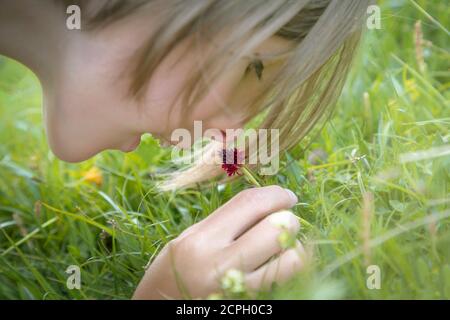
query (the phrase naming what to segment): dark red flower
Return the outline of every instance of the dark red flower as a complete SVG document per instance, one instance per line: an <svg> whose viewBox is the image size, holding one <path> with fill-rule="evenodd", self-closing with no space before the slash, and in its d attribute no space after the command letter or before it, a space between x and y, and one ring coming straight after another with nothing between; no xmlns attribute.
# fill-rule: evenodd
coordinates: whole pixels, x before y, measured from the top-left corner
<svg viewBox="0 0 450 320"><path fill-rule="evenodd" d="M238 170L243 166L243 161L244 159L243 152L239 150L236 148L232 149L224 149L220 151L221 161L222 159L222 164L221 166L226 172L228 176L232 176L235 174L240 174Z"/></svg>

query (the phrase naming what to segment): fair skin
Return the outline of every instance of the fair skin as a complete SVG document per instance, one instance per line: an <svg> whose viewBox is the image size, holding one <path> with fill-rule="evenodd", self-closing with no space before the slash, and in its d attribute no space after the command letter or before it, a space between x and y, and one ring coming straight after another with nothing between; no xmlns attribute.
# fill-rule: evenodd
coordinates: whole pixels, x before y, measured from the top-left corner
<svg viewBox="0 0 450 320"><path fill-rule="evenodd" d="M204 129L212 128L223 130L242 127L245 115L240 106L259 93L263 86L256 76L244 74L249 61L245 60L221 77L204 98L191 111L187 117L183 116L183 104L172 99L181 90L184 80L208 48L199 48L187 53L182 49L187 43L182 43L170 53L156 70L145 90L141 103L127 95L131 80L122 74L134 52L151 34L151 21L156 18L143 9L97 32L70 31L65 28L65 13L51 1L38 1L24 0L3 2L0 14L0 54L13 58L30 68L37 76L42 86L45 124L51 150L61 159L70 162L83 161L109 148L129 152L138 147L142 133L149 133L163 140L170 141L171 132L178 128L192 129L194 120L202 120ZM167 245L152 263L135 292L134 298L178 298L183 296L177 279L182 279L182 283L191 297L203 297L218 290L220 276L228 269L235 268L244 273L247 286L252 289L269 286L273 282L282 282L290 277L303 266L300 243L296 248L283 251L278 242L278 236L284 230L279 225L280 218L288 232L295 233L299 230L298 219L291 213L276 213L281 210L290 208L298 201L292 192L277 186L271 186L243 191L202 221L190 227ZM257 49L261 54L284 51L290 44L277 37L270 37ZM263 81L269 82L276 69L277 65L267 65L264 70ZM170 66L181 54L184 58L174 67ZM226 112L222 106L225 102L228 107Z"/></svg>

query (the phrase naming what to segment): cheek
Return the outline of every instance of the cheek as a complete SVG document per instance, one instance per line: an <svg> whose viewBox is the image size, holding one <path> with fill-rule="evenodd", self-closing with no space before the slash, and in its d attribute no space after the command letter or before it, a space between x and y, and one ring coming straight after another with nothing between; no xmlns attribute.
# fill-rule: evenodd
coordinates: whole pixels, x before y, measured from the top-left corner
<svg viewBox="0 0 450 320"><path fill-rule="evenodd" d="M207 94L198 105L194 106L194 109L191 113L190 121L197 120L202 120L205 129L212 128L222 130L238 128L242 127L246 112L246 109L241 99L236 99L236 95L239 90L240 80L238 76L223 79L215 85L210 86ZM248 90L246 94L250 94Z"/></svg>

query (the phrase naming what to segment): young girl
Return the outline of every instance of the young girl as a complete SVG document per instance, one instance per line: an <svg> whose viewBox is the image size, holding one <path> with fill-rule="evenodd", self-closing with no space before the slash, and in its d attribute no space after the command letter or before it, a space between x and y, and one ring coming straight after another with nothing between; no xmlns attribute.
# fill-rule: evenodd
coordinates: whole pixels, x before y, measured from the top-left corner
<svg viewBox="0 0 450 320"><path fill-rule="evenodd" d="M106 149L118 149L128 153L139 145L141 134L148 133L163 141L170 142L171 133L178 127L193 131L194 121L202 121L203 129L214 128L221 132L242 127L257 116L261 128L279 129L280 152L296 145L327 112L334 103L341 89L355 49L369 0L180 0L90 1L20 0L3 2L0 13L0 53L17 60L30 68L40 80L43 91L44 116L50 147L60 159L71 162L83 161ZM302 268L305 263L300 242L295 248L283 251L278 241L282 227L295 234L299 228L298 218L287 210L297 202L297 195L277 185L244 190L204 220L190 227L166 246L151 264L135 292L135 299L158 298L203 297L218 290L220 277L229 269L241 270L247 289L257 290L288 279ZM219 172L205 166L195 166L175 176L165 188L182 187L211 177ZM70 5L80 8L81 30L68 28L67 20L71 14Z"/></svg>

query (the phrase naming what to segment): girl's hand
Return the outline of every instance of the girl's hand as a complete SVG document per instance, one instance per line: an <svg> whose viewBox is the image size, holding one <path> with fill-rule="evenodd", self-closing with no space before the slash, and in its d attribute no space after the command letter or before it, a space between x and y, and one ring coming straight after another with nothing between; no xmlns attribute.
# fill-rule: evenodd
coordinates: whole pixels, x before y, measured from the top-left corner
<svg viewBox="0 0 450 320"><path fill-rule="evenodd" d="M228 269L237 269L243 272L246 289L253 290L269 287L273 282L282 282L288 279L303 266L303 249L298 241L296 247L283 251L278 238L282 232L297 233L300 227L297 217L289 211L278 211L289 208L296 204L297 198L291 191L278 186L265 187L248 189L241 192L205 219L187 229L177 238L169 242L149 267L134 294L134 299L191 298L203 298L211 293L220 291L220 280Z"/></svg>

